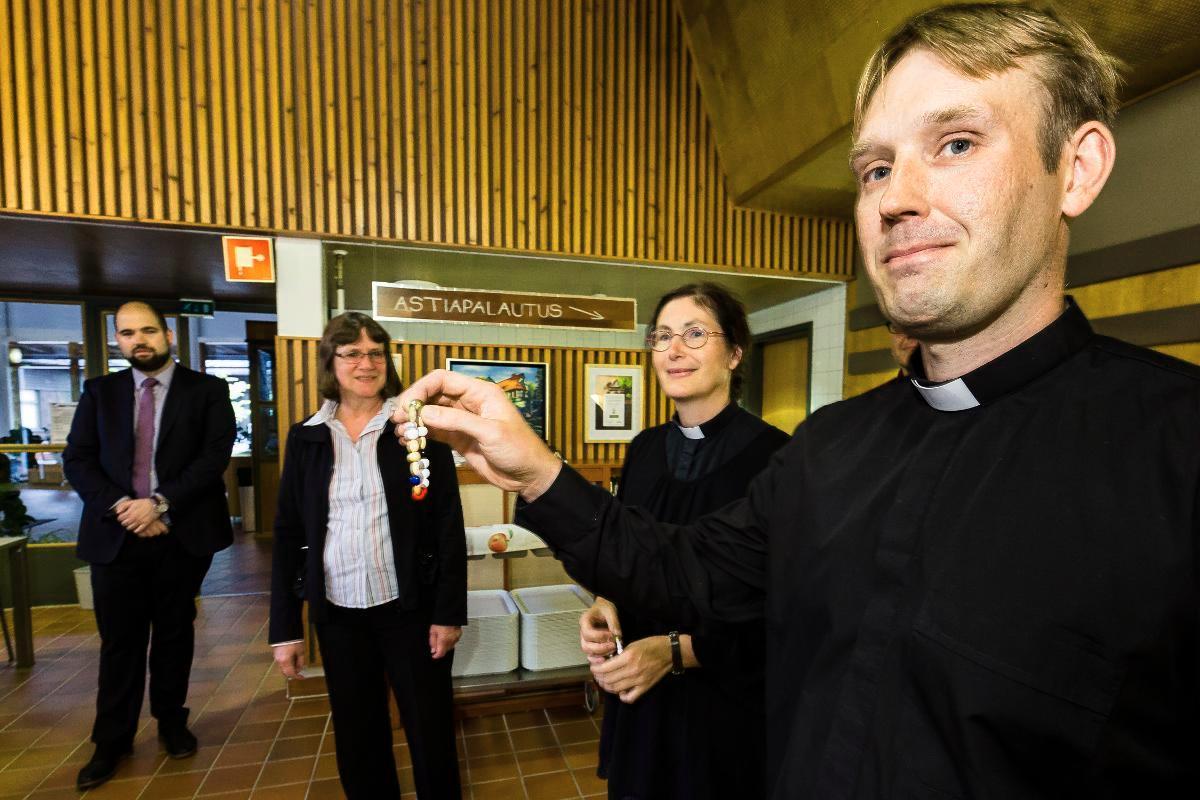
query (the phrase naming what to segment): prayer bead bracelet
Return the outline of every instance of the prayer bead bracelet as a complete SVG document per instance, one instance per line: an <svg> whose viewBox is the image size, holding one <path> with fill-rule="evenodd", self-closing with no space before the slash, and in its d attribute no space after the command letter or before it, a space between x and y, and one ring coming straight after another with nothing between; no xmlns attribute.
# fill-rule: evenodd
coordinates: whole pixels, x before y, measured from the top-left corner
<svg viewBox="0 0 1200 800"><path fill-rule="evenodd" d="M410 470L409 480L413 499L419 502L425 498L430 484L430 462L422 452L425 448L428 431L422 422L420 413L423 403L414 399L408 405L407 411L408 419L404 426L402 435L405 440L408 452L407 457Z"/></svg>

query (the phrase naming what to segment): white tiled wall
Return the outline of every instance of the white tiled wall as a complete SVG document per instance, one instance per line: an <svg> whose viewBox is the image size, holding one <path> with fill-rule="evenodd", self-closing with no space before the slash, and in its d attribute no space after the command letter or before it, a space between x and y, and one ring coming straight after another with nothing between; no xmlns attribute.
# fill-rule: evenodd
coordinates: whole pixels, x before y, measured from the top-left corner
<svg viewBox="0 0 1200 800"><path fill-rule="evenodd" d="M846 288L844 284L837 284L823 291L751 313L749 319L752 334L757 335L809 322L812 322L812 343L811 408L815 410L824 405L842 399L846 314Z"/></svg>

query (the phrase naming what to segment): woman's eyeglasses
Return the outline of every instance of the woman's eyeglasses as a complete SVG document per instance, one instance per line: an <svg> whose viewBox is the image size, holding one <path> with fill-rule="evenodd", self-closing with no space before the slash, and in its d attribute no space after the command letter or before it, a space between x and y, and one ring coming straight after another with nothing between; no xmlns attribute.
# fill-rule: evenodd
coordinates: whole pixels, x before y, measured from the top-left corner
<svg viewBox="0 0 1200 800"><path fill-rule="evenodd" d="M688 328L681 333L674 333L667 329L656 329L647 334L646 343L650 349L660 352L665 351L669 348L674 337L678 336L689 349L698 349L703 347L711 336L724 336L722 332L709 331L697 326Z"/></svg>
<svg viewBox="0 0 1200 800"><path fill-rule="evenodd" d="M378 349L364 352L357 350L353 350L343 353L334 353L337 357L348 363L359 363L364 357L375 363L381 363L385 360L386 354L384 350Z"/></svg>

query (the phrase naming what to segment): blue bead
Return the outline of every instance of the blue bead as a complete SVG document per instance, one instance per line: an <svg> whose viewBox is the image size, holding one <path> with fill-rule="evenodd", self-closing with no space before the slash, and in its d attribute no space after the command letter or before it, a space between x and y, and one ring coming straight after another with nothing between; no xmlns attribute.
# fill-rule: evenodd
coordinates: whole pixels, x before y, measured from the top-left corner
<svg viewBox="0 0 1200 800"><path fill-rule="evenodd" d="M410 486L411 485L415 486L420 484L421 480L420 476L413 475L409 477Z"/></svg>

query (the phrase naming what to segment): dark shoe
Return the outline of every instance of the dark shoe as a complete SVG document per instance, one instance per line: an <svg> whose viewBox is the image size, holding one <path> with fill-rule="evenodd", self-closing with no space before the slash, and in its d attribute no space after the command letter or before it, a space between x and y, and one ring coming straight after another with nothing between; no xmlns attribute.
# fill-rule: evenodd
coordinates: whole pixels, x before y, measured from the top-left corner
<svg viewBox="0 0 1200 800"><path fill-rule="evenodd" d="M190 757L197 752L198 743L196 738L185 726L181 726L164 728L160 727L158 737L169 757L173 759L180 759Z"/></svg>
<svg viewBox="0 0 1200 800"><path fill-rule="evenodd" d="M130 754L131 750L116 751L98 746L90 761L82 767L78 774L76 784L77 790L82 791L99 786L113 777L121 760Z"/></svg>

